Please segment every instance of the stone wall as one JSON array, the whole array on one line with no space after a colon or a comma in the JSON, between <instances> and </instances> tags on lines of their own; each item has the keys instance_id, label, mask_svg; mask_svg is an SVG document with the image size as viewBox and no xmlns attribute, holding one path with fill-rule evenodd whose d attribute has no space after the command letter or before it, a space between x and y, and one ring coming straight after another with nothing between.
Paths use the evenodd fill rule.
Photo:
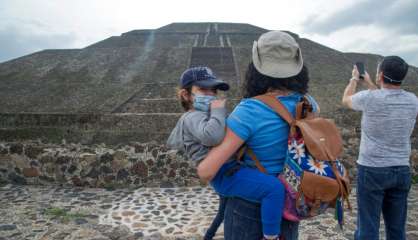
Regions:
<instances>
[{"instance_id":1,"label":"stone wall","mask_svg":"<svg viewBox=\"0 0 418 240\"><path fill-rule=\"evenodd\" d=\"M181 113L148 113L144 114L130 113L100 114L44 114L30 113L12 114L0 113L0 179L4 182L10 182L34 184L65 184L94 187L102 187L179 186L199 185L199 181L195 175L195 170L180 152L166 150L163 144ZM337 107L332 110L328 109L323 112L321 116L333 119L340 129L344 143L343 161L353 178L356 174L355 162L358 154L360 138L360 122L361 114L342 107ZM418 127L416 127L411 137L412 153L411 159L414 175L418 174ZM321 109L326 108L326 102L322 101ZM230 101L229 110L236 102Z\"/></svg>"},{"instance_id":2,"label":"stone wall","mask_svg":"<svg viewBox=\"0 0 418 240\"><path fill-rule=\"evenodd\" d=\"M0 146L0 182L9 182L21 184L36 184L45 185L56 184L92 187L118 188L127 187L164 187L195 186L201 184L196 175L196 170L192 163L186 160L182 153L167 149L162 145L154 143L133 143L110 147L103 144L90 146L78 144L49 144L38 142L20 142L8 143L2 142Z\"/></svg>"},{"instance_id":3,"label":"stone wall","mask_svg":"<svg viewBox=\"0 0 418 240\"><path fill-rule=\"evenodd\" d=\"M17 113L0 113L0 141L11 142L18 141L35 140L39 139L44 142L56 143L60 143L64 140L73 143L91 144L102 143L115 145L116 144L125 144L131 142L145 142L156 141L162 143L166 140L181 113L149 113L145 114L131 113L103 114L63 114Z\"/></svg>"},{"instance_id":4,"label":"stone wall","mask_svg":"<svg viewBox=\"0 0 418 240\"><path fill-rule=\"evenodd\" d=\"M101 144L97 145L67 144L50 144L33 141L29 142L0 142L0 182L9 182L21 184L36 184L45 185L58 184L91 187L117 188L132 187L175 187L200 185L201 183L197 177L195 168L192 163L187 160L183 153L167 149L164 145L156 143L143 143L133 142L128 144L112 145ZM350 173L350 177L354 180L356 173L355 162L357 158L359 143L358 130L354 129L342 129L342 134L344 141L344 152L341 158ZM418 175L418 149L413 148L411 158L411 164L414 176Z\"/></svg>"}]
</instances>

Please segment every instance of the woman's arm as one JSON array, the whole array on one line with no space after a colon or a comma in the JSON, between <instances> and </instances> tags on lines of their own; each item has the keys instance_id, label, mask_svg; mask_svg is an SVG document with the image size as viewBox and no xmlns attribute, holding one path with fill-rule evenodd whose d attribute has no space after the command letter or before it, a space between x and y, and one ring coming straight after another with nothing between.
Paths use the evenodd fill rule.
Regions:
<instances>
[{"instance_id":1,"label":"woman's arm","mask_svg":"<svg viewBox=\"0 0 418 240\"><path fill-rule=\"evenodd\" d=\"M233 131L227 128L226 134L221 144L215 147L211 150L203 161L199 164L197 169L197 173L200 178L205 181L210 181L216 174L220 168L239 148L244 142L241 138L236 135Z\"/></svg>"}]
</instances>

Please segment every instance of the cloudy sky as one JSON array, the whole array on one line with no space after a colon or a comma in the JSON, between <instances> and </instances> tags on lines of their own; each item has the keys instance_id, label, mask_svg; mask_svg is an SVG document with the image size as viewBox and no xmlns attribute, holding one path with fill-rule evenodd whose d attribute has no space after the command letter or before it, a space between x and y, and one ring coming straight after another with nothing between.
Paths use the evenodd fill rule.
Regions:
<instances>
[{"instance_id":1,"label":"cloudy sky","mask_svg":"<svg viewBox=\"0 0 418 240\"><path fill-rule=\"evenodd\" d=\"M289 1L277 0L259 0L255 1L235 0L208 0L204 1L194 0L154 0L150 1L130 0L0 0L0 62L2 62L43 49L72 48L81 48L111 36L116 36L135 29L154 29L173 22L227 22L248 23L271 30L288 30L335 49L346 52L364 52L385 55L396 54L406 59L410 64L418 66L418 0L293 0Z\"/></svg>"}]
</instances>

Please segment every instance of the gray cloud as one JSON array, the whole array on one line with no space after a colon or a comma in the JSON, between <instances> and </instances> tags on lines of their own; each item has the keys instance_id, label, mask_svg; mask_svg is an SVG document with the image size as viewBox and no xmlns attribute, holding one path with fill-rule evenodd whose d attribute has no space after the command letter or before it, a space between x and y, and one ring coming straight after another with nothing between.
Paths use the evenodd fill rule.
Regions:
<instances>
[{"instance_id":1,"label":"gray cloud","mask_svg":"<svg viewBox=\"0 0 418 240\"><path fill-rule=\"evenodd\" d=\"M76 38L72 33L52 33L45 30L45 25L35 22L30 24L26 24L19 21L12 25L10 25L0 28L0 63L9 60L44 49L65 48L72 45ZM22 27L22 24L26 26Z\"/></svg>"},{"instance_id":2,"label":"gray cloud","mask_svg":"<svg viewBox=\"0 0 418 240\"><path fill-rule=\"evenodd\" d=\"M383 56L396 55L401 57L409 64L418 67L418 45L413 43L418 42L418 36L412 39L398 38L394 38L390 34L382 37L378 42L374 41L354 41L348 45L346 45L346 49L359 49L354 51L355 52L372 53L379 54ZM359 42L361 42L361 47L358 46ZM416 36L414 35L408 35L411 36Z\"/></svg>"},{"instance_id":3,"label":"gray cloud","mask_svg":"<svg viewBox=\"0 0 418 240\"><path fill-rule=\"evenodd\" d=\"M324 36L328 36L342 30L352 27L372 27L372 29L378 29L382 34L378 36L374 36L367 33L361 33L357 36L352 36L352 43L344 46L345 51L352 51L352 49L357 49L357 51L375 53L383 55L399 55L412 65L418 66L418 47L411 46L411 42L405 39L413 37L418 38L418 0L367 0L354 3L349 7L337 11L327 16L322 16L317 14L309 16L304 22L302 26L305 33L318 34Z\"/></svg>"},{"instance_id":4,"label":"gray cloud","mask_svg":"<svg viewBox=\"0 0 418 240\"><path fill-rule=\"evenodd\" d=\"M403 56L406 62L413 66L418 67L418 49L414 51L406 52L404 53Z\"/></svg>"},{"instance_id":5,"label":"gray cloud","mask_svg":"<svg viewBox=\"0 0 418 240\"><path fill-rule=\"evenodd\" d=\"M388 51L386 50L391 48L389 47L390 48L385 48L375 49L371 48L371 51L375 53L379 53L384 56L395 55L399 56L405 60L408 64L413 66L418 67L418 48L416 49L402 50L395 52Z\"/></svg>"},{"instance_id":6,"label":"gray cloud","mask_svg":"<svg viewBox=\"0 0 418 240\"><path fill-rule=\"evenodd\" d=\"M321 34L326 35L339 30L354 26L361 26L372 25L389 30L389 31L402 34L418 34L418 1L414 0L369 0L356 3L348 8L341 10L323 18L319 18L319 14L310 16L303 24L303 28L305 32Z\"/></svg>"}]
</instances>

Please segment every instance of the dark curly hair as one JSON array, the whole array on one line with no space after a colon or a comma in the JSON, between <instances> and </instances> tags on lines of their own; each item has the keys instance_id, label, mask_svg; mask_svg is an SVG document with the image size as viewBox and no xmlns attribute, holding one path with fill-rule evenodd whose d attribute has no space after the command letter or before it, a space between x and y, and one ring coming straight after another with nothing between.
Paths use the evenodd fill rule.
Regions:
<instances>
[{"instance_id":1,"label":"dark curly hair","mask_svg":"<svg viewBox=\"0 0 418 240\"><path fill-rule=\"evenodd\" d=\"M245 80L242 91L244 98L250 98L258 95L265 94L269 89L276 90L288 90L297 92L305 95L308 91L308 87L309 77L308 68L304 65L300 73L294 76L286 78L275 78L267 76L262 74L257 70L251 61L246 72Z\"/></svg>"}]
</instances>

